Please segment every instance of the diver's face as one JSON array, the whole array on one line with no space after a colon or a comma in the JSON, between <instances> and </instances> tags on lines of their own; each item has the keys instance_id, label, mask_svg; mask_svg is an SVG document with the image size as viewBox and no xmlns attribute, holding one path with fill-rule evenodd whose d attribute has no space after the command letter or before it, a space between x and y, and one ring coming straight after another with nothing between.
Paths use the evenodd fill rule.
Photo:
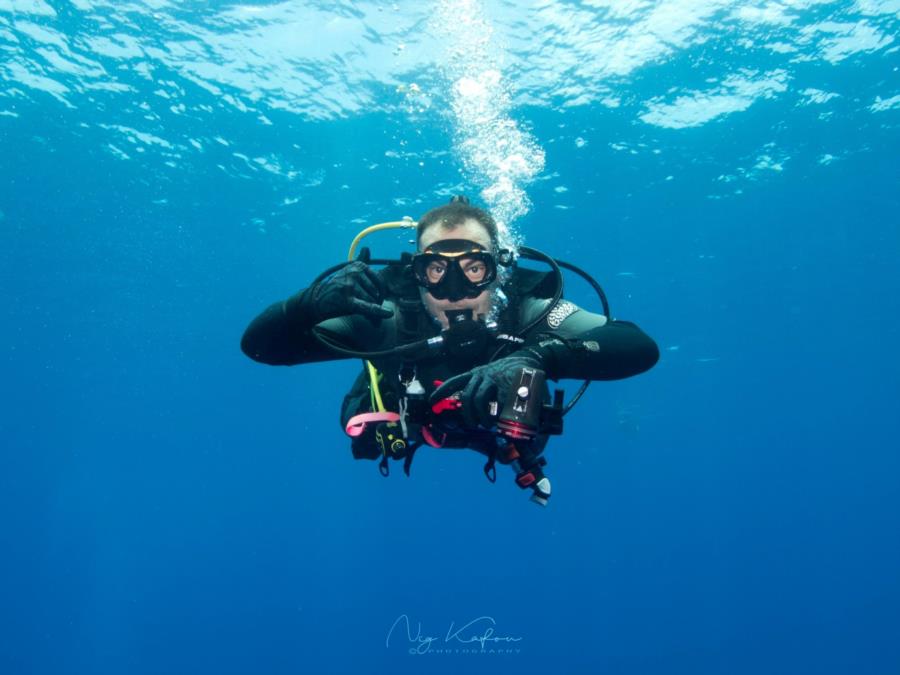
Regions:
<instances>
[{"instance_id":1,"label":"diver's face","mask_svg":"<svg viewBox=\"0 0 900 675\"><path fill-rule=\"evenodd\" d=\"M473 219L468 219L461 224L451 229L446 228L440 224L432 225L422 234L419 245L420 251L440 241L452 239L464 239L478 243L487 251L492 252L492 242L488 231L477 221ZM440 322L443 328L450 326L446 314L446 310L472 309L475 316L483 315L487 316L491 309L491 291L490 286L474 298L467 298L457 301L441 300L434 298L425 288L420 288L420 292L423 303L431 316ZM463 258L460 262L464 269L467 264L474 261Z\"/></svg>"}]
</instances>

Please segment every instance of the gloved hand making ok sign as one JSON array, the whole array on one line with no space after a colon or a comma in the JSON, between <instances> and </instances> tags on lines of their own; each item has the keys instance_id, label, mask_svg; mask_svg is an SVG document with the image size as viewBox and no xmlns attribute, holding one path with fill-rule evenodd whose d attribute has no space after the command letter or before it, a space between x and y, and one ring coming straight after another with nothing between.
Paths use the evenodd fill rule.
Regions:
<instances>
[{"instance_id":1,"label":"gloved hand making ok sign","mask_svg":"<svg viewBox=\"0 0 900 675\"><path fill-rule=\"evenodd\" d=\"M479 425L487 429L494 425L511 388L518 382L517 378L521 367L536 368L542 367L536 355L518 353L478 367L449 379L433 392L429 400L432 405L460 391L461 412L466 425L472 429ZM498 403L492 415L491 402Z\"/></svg>"},{"instance_id":2,"label":"gloved hand making ok sign","mask_svg":"<svg viewBox=\"0 0 900 675\"><path fill-rule=\"evenodd\" d=\"M385 297L383 285L380 279L372 269L362 261L355 261L345 266L330 278L316 285L312 293L312 304L317 321L357 313L376 319L392 317L393 313L380 305Z\"/></svg>"}]
</instances>

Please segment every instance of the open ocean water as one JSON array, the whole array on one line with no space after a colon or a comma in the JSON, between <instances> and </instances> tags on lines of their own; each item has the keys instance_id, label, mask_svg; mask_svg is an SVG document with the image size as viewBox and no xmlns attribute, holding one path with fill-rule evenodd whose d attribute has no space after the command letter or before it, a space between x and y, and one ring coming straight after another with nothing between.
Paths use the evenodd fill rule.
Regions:
<instances>
[{"instance_id":1,"label":"open ocean water","mask_svg":"<svg viewBox=\"0 0 900 675\"><path fill-rule=\"evenodd\" d=\"M0 0L0 674L305 674L352 673L767 674L900 673L900 4L897 0L466 0L221 2L210 0ZM635 321L659 342L663 358L655 369L631 380L594 384L546 451L555 495L545 510L530 503L505 469L490 486L475 454L419 451L411 476L379 477L375 463L354 461L338 422L339 403L360 366L354 361L289 368L260 367L239 352L240 335L252 316L344 258L352 236L367 224L422 214L460 191L492 209L515 237L591 271L606 288L615 317ZM377 256L409 250L408 237L387 233L368 240ZM566 296L594 309L597 301L585 284L570 277Z\"/></svg>"}]
</instances>

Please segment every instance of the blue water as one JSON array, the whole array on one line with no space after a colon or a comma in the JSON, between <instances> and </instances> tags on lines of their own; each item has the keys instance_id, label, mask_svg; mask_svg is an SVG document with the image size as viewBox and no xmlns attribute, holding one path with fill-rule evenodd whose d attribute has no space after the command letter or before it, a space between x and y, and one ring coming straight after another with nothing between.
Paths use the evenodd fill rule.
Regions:
<instances>
[{"instance_id":1,"label":"blue water","mask_svg":"<svg viewBox=\"0 0 900 675\"><path fill-rule=\"evenodd\" d=\"M0 445L0 673L674 673L900 673L900 418L900 170L900 4L896 0L744 2L732 0L477 2L231 2L0 0ZM640 378L593 385L547 453L555 496L542 511L503 474L490 486L475 455L421 451L408 480L397 470L383 480L372 463L353 461L337 420L340 401L360 366L354 361L278 369L255 364L239 353L239 337L252 316L345 257L350 238L365 224L419 215L458 191L493 209L515 237L588 269L605 285L616 317L635 321L661 345L660 365ZM481 616L509 643L464 644L445 635ZM426 654L411 654L405 629L389 629L404 614L423 636L441 636ZM373 235L373 251L388 256L409 249L405 236ZM597 300L574 278L566 295L589 308Z\"/></svg>"}]
</instances>

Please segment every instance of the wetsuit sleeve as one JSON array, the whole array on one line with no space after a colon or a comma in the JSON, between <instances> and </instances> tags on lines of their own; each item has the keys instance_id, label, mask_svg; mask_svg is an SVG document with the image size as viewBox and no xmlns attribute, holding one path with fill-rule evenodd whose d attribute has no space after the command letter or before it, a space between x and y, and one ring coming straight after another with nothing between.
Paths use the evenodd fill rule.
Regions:
<instances>
[{"instance_id":1,"label":"wetsuit sleeve","mask_svg":"<svg viewBox=\"0 0 900 675\"><path fill-rule=\"evenodd\" d=\"M352 349L371 349L382 341L379 322L355 315L330 319L317 324L311 303L312 289L306 289L285 300L271 305L252 321L244 333L241 342L241 350L253 360L270 365L291 365L347 358L330 350L319 342L312 333L312 327L317 327L340 344Z\"/></svg>"},{"instance_id":2,"label":"wetsuit sleeve","mask_svg":"<svg viewBox=\"0 0 900 675\"><path fill-rule=\"evenodd\" d=\"M525 352L529 352L539 357L549 377L555 380L564 379L615 380L629 377L649 370L659 360L659 351L655 342L635 324L627 321L609 320L604 316L583 310L563 299L546 319L532 329L526 337Z\"/></svg>"}]
</instances>

